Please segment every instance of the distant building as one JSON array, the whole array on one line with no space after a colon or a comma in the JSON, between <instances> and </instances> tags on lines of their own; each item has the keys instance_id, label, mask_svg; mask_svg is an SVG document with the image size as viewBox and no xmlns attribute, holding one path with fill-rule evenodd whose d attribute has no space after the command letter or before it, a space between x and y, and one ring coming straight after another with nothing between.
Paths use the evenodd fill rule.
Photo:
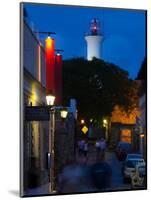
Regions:
<instances>
[{"instance_id":1,"label":"distant building","mask_svg":"<svg viewBox=\"0 0 151 200\"><path fill-rule=\"evenodd\" d=\"M44 49L27 23L24 20L23 29L23 86L23 90L24 114L27 106L40 106L45 105L46 90L45 89L46 82L45 81L45 53ZM24 191L29 187L36 186L48 182L48 172L46 164L46 152L48 152L48 136L49 130L48 132L49 125L48 121L27 121L24 118L24 178Z\"/></svg>"},{"instance_id":2,"label":"distant building","mask_svg":"<svg viewBox=\"0 0 151 200\"><path fill-rule=\"evenodd\" d=\"M140 153L144 154L145 159L146 157L146 144L147 146L146 137L147 133L146 118L147 115L146 110L147 105L146 104L146 100L147 82L147 59L145 58L143 62L137 77L138 78L136 79L141 81L141 83L139 91L139 101L140 115L139 122L137 126L138 127L139 137L139 145L140 143L139 149Z\"/></svg>"},{"instance_id":3,"label":"distant building","mask_svg":"<svg viewBox=\"0 0 151 200\"><path fill-rule=\"evenodd\" d=\"M119 141L127 142L132 144L133 150L136 151L138 150L138 141L137 136L135 133L136 120L140 113L138 108L136 108L133 110L132 110L130 114L126 113L121 107L117 106L116 105L112 113L111 120L111 130L110 139L110 143L115 145L116 146Z\"/></svg>"},{"instance_id":4,"label":"distant building","mask_svg":"<svg viewBox=\"0 0 151 200\"><path fill-rule=\"evenodd\" d=\"M29 189L34 187L38 187L42 185L48 185L43 192L45 194L50 192L48 187L49 183L50 169L48 169L47 154L49 151L49 135L50 127L49 121L40 121L28 120L25 115L27 107L32 106L46 106L46 59L45 50L28 24L25 20L23 23L23 67L22 80L23 92L23 102L24 106L23 111L24 118L23 129L23 170L24 170L23 179L24 184L23 186L23 190L26 195L28 195ZM55 91L58 95L57 102L57 107L55 107L55 123L54 146L55 150L54 154L55 160L54 167L54 171L55 177L53 177L54 181L55 181L59 171L66 164L74 160L75 150L75 121L77 116L76 101L72 99L69 106L67 107L68 111L68 115L66 120L61 119L60 111L63 105L58 106L61 101L61 96L58 96L62 93L60 86L57 86ZM61 78L60 83L62 87L62 76L60 68L63 63L59 63L56 67L59 67L55 76L55 78Z\"/></svg>"}]
</instances>

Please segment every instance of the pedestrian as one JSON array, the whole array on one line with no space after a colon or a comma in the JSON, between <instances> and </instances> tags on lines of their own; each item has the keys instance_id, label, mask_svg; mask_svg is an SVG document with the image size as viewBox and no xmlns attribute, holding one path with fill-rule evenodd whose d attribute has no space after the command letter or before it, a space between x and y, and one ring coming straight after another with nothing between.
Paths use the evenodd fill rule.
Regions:
<instances>
[{"instance_id":1,"label":"pedestrian","mask_svg":"<svg viewBox=\"0 0 151 200\"><path fill-rule=\"evenodd\" d=\"M100 155L100 150L101 152L100 145L99 141L100 140L96 141L95 145L96 149L96 159L97 161Z\"/></svg>"},{"instance_id":2,"label":"pedestrian","mask_svg":"<svg viewBox=\"0 0 151 200\"><path fill-rule=\"evenodd\" d=\"M80 140L79 142L78 140L78 151L80 157L83 153L84 149L84 145L85 141L84 140Z\"/></svg>"},{"instance_id":3,"label":"pedestrian","mask_svg":"<svg viewBox=\"0 0 151 200\"><path fill-rule=\"evenodd\" d=\"M93 163L90 169L91 179L91 180L93 188L95 188L99 190L97 191L102 191L106 189L106 188L110 188L111 187L112 175L112 171L111 167L108 163L103 161L99 161L94 164Z\"/></svg>"},{"instance_id":4,"label":"pedestrian","mask_svg":"<svg viewBox=\"0 0 151 200\"><path fill-rule=\"evenodd\" d=\"M83 153L84 151L84 156L87 162L88 147L88 143L89 142L85 141L84 146Z\"/></svg>"},{"instance_id":5,"label":"pedestrian","mask_svg":"<svg viewBox=\"0 0 151 200\"><path fill-rule=\"evenodd\" d=\"M105 155L106 143L104 139L104 138L99 139L101 140L96 141L96 160L100 159L100 157L103 161Z\"/></svg>"},{"instance_id":6,"label":"pedestrian","mask_svg":"<svg viewBox=\"0 0 151 200\"><path fill-rule=\"evenodd\" d=\"M99 142L101 153L100 151L101 155L100 155L102 160L104 160L105 152L106 147L106 143L104 138L101 138L101 140Z\"/></svg>"}]
</instances>

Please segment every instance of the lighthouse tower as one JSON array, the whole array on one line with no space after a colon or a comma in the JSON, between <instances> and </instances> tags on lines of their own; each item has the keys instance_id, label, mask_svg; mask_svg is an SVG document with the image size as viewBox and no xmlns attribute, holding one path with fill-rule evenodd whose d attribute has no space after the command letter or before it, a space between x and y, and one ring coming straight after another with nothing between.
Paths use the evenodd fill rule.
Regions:
<instances>
[{"instance_id":1,"label":"lighthouse tower","mask_svg":"<svg viewBox=\"0 0 151 200\"><path fill-rule=\"evenodd\" d=\"M90 26L90 34L86 35L85 38L87 45L87 60L91 61L94 57L98 58L99 60L101 57L101 45L103 37L100 33L99 30L100 32L100 26L99 21L95 18L91 21Z\"/></svg>"}]
</instances>

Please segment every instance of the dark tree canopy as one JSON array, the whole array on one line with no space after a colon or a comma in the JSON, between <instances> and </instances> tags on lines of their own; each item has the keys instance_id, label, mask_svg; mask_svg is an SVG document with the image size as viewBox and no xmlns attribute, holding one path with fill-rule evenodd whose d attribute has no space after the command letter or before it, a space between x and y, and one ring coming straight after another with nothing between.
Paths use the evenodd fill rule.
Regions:
<instances>
[{"instance_id":1,"label":"dark tree canopy","mask_svg":"<svg viewBox=\"0 0 151 200\"><path fill-rule=\"evenodd\" d=\"M63 61L63 100L66 105L70 98L75 98L77 102L78 112L79 116L87 118L99 118L103 116L109 116L112 111L114 106L118 104L118 105L123 107L127 111L131 109L136 105L135 91L136 89L136 82L128 78L128 72L124 70L113 64L102 61L104 60L93 59L93 61L88 61L81 58L74 59Z\"/></svg>"},{"instance_id":2,"label":"dark tree canopy","mask_svg":"<svg viewBox=\"0 0 151 200\"><path fill-rule=\"evenodd\" d=\"M139 96L143 96L147 91L147 58L146 56L142 63L141 67L139 71L136 79L141 81L141 85L138 93Z\"/></svg>"}]
</instances>

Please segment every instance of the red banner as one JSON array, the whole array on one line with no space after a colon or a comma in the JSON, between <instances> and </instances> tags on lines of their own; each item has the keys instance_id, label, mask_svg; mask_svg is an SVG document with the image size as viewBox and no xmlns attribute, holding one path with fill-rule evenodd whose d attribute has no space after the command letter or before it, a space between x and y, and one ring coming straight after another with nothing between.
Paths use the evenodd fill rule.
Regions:
<instances>
[{"instance_id":1,"label":"red banner","mask_svg":"<svg viewBox=\"0 0 151 200\"><path fill-rule=\"evenodd\" d=\"M56 54L55 59L55 87L56 103L57 105L61 105L62 101L62 55L58 54Z\"/></svg>"},{"instance_id":2,"label":"red banner","mask_svg":"<svg viewBox=\"0 0 151 200\"><path fill-rule=\"evenodd\" d=\"M55 91L54 75L55 72L54 71L55 60L54 55L54 39L52 39L52 38L48 36L45 41L45 45L46 61L46 90L49 94L50 90L53 94L55 92L54 89Z\"/></svg>"}]
</instances>

